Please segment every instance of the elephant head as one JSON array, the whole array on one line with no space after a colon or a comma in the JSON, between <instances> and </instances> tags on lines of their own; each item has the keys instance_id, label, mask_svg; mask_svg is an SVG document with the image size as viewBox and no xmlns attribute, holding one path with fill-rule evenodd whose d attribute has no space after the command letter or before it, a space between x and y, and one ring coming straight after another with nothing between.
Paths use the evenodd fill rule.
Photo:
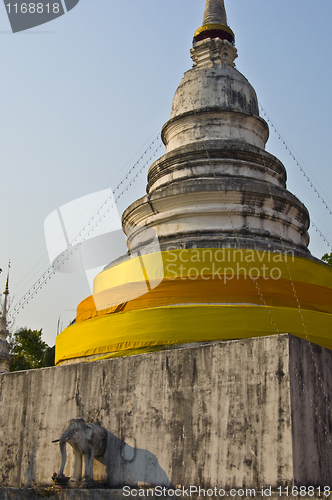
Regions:
<instances>
[{"instance_id":1,"label":"elephant head","mask_svg":"<svg viewBox=\"0 0 332 500\"><path fill-rule=\"evenodd\" d=\"M59 441L62 460L59 475L59 477L63 477L66 460L66 445L67 441L73 447L75 457L73 479L77 482L81 481L82 473L82 457L84 454L84 482L93 482L93 461L95 456L100 456L104 454L106 450L107 440L107 431L98 423L87 423L81 418L69 420L69 424L61 436Z\"/></svg>"}]
</instances>

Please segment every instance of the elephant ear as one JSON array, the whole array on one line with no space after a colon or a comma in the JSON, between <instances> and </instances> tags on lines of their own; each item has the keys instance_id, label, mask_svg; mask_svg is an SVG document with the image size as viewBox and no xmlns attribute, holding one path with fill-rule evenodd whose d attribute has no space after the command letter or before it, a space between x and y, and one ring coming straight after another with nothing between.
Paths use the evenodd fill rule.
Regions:
<instances>
[{"instance_id":1,"label":"elephant ear","mask_svg":"<svg viewBox=\"0 0 332 500\"><path fill-rule=\"evenodd\" d=\"M87 439L89 440L91 439L94 426L91 424L86 424L85 427L85 434Z\"/></svg>"}]
</instances>

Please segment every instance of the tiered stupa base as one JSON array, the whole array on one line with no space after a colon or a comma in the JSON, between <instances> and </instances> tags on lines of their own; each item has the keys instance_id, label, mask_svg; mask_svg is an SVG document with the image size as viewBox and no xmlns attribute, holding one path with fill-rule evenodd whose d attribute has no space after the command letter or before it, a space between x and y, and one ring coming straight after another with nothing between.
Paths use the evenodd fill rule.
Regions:
<instances>
[{"instance_id":1,"label":"tiered stupa base","mask_svg":"<svg viewBox=\"0 0 332 500\"><path fill-rule=\"evenodd\" d=\"M98 275L94 283L94 295L84 300L78 307L76 322L57 337L56 362L72 362L76 360L124 356L161 349L167 346L200 342L246 338L284 333L289 333L332 349L331 331L332 327L332 270L322 263L288 254L256 251L251 249L185 249L144 255L123 261Z\"/></svg>"}]
</instances>

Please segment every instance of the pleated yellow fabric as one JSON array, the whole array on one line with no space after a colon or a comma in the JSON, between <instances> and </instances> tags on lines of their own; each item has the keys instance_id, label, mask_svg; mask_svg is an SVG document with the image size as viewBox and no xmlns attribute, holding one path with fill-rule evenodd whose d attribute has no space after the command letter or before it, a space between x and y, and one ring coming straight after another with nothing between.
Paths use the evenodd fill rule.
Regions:
<instances>
[{"instance_id":1,"label":"pleated yellow fabric","mask_svg":"<svg viewBox=\"0 0 332 500\"><path fill-rule=\"evenodd\" d=\"M102 304L110 304L112 300L117 299L117 305L97 309L95 303L94 296L89 296L80 303L77 309L76 323L108 314L157 307L184 304L200 304L207 303L214 304L218 303L229 304L254 304L261 305L263 296L265 305L274 306L298 307L297 299L303 308L325 312L332 314L332 289L327 287L283 279L275 281L258 278L255 282L240 275L236 280L224 282L220 280L206 280L200 278L194 281L187 279L170 280L166 278L156 287L132 300L125 302L125 287L119 287L103 292ZM131 285L139 292L140 286L145 287L145 283L135 283ZM294 296L293 284L296 292Z\"/></svg>"},{"instance_id":2,"label":"pleated yellow fabric","mask_svg":"<svg viewBox=\"0 0 332 500\"><path fill-rule=\"evenodd\" d=\"M219 279L219 275L228 276L227 280L231 280L238 276L244 275L248 277L264 276L276 281L282 278L325 286L332 287L332 269L323 263L300 257L295 257L292 253L287 254L247 249L223 249L196 249L172 250L145 255L126 260L100 273L94 280L94 286L93 293L96 294L113 287L140 282L144 282L145 278L142 268L145 268L149 280L160 281L165 278L173 279L189 276L194 280L198 277L207 275L214 276L214 280Z\"/></svg>"},{"instance_id":3,"label":"pleated yellow fabric","mask_svg":"<svg viewBox=\"0 0 332 500\"><path fill-rule=\"evenodd\" d=\"M62 360L72 358L112 352L125 354L126 350L203 341L240 339L280 333L289 333L325 346L332 347L332 315L314 311L260 306L244 305L188 305L182 306L156 308L125 312L112 315L107 315L70 326L58 336L56 347L56 363Z\"/></svg>"},{"instance_id":4,"label":"pleated yellow fabric","mask_svg":"<svg viewBox=\"0 0 332 500\"><path fill-rule=\"evenodd\" d=\"M123 356L159 349L163 346L203 341L227 340L281 333L293 334L332 349L332 270L322 263L289 255L249 250L211 249L194 249L190 250L175 250L158 254L151 254L127 260L99 274L94 280L94 294L83 301L78 307L76 323L66 329L56 338L56 364L69 359L103 354L107 357Z\"/></svg>"}]
</instances>

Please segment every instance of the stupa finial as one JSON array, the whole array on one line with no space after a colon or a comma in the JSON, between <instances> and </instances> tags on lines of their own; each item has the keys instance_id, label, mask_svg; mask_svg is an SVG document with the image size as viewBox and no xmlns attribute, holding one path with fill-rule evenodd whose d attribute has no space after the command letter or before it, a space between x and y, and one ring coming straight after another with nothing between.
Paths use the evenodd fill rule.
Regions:
<instances>
[{"instance_id":1,"label":"stupa finial","mask_svg":"<svg viewBox=\"0 0 332 500\"><path fill-rule=\"evenodd\" d=\"M195 32L194 37L194 41L199 41L206 38L219 38L227 40L231 43L234 43L235 37L233 31L228 27L227 22L226 10L225 9L224 0L206 0L203 22L203 25Z\"/></svg>"},{"instance_id":2,"label":"stupa finial","mask_svg":"<svg viewBox=\"0 0 332 500\"><path fill-rule=\"evenodd\" d=\"M217 23L222 25L227 26L227 19L226 12L224 4L224 0L206 0L206 2L203 21L203 25L213 24Z\"/></svg>"},{"instance_id":3,"label":"stupa finial","mask_svg":"<svg viewBox=\"0 0 332 500\"><path fill-rule=\"evenodd\" d=\"M5 288L3 295L5 296L4 299L2 307L2 313L0 319L0 338L5 335L6 337L7 329L7 320L6 316L7 312L7 301L8 301L7 297L9 294L9 272L11 265L10 267L10 262L9 260L8 267L7 276Z\"/></svg>"},{"instance_id":4,"label":"stupa finial","mask_svg":"<svg viewBox=\"0 0 332 500\"><path fill-rule=\"evenodd\" d=\"M8 268L7 275L6 284L4 292L4 295L8 295L9 293L9 270L11 266L10 264L10 260L9 259Z\"/></svg>"}]
</instances>

